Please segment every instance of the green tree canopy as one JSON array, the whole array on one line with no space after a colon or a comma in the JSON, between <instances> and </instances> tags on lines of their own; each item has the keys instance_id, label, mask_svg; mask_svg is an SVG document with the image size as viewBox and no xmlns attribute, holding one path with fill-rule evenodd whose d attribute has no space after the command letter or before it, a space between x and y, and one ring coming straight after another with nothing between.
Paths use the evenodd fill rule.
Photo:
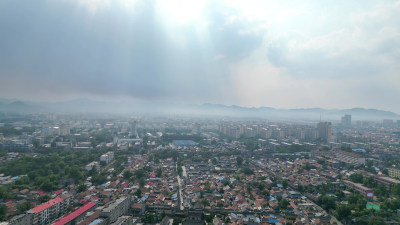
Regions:
<instances>
[{"instance_id":1,"label":"green tree canopy","mask_svg":"<svg viewBox=\"0 0 400 225\"><path fill-rule=\"evenodd\" d=\"M343 205L345 204L337 206L335 216L340 220L342 220L348 218L351 214L351 208L347 205Z\"/></svg>"}]
</instances>

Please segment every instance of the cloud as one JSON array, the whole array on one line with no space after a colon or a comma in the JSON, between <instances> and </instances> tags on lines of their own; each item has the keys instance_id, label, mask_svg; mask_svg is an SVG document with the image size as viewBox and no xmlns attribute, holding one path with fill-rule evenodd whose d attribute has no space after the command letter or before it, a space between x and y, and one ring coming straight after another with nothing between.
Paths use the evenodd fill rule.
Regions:
<instances>
[{"instance_id":1,"label":"cloud","mask_svg":"<svg viewBox=\"0 0 400 225\"><path fill-rule=\"evenodd\" d=\"M400 96L398 75L400 54L400 3L389 1L365 1L361 2L337 1L330 3L315 1L265 1L253 0L245 3L241 1L198 1L194 4L179 0L165 2L154 0L96 0L18 1L6 0L0 2L0 80L0 96L5 97L16 97L33 100L60 100L78 97L86 97L115 99L126 98L145 100L198 103L208 102L254 106L269 106L285 108L298 107L375 107L400 111L389 100Z\"/></svg>"},{"instance_id":2,"label":"cloud","mask_svg":"<svg viewBox=\"0 0 400 225\"><path fill-rule=\"evenodd\" d=\"M400 82L398 72L400 68L399 63L400 44L399 34L400 8L398 3L384 2L387 4L368 4L359 12L350 11L346 13L326 13L320 21L316 19L313 23L313 28L328 24L332 19L340 16L337 23L327 29L309 29L306 25L292 21L280 25L290 27L291 22L298 24L302 29L285 29L277 28L272 25L265 26L270 29L265 31L263 46L257 50L257 56L250 57L242 62L235 65L232 71L235 75L235 83L239 93L241 104L264 105L282 107L317 107L338 108L358 106L362 107L381 108L399 112L400 108L393 106L392 97L400 97L400 89L394 85ZM306 10L308 16L317 14L309 6ZM305 20L299 17L300 22ZM264 52L266 59L262 58Z\"/></svg>"},{"instance_id":3,"label":"cloud","mask_svg":"<svg viewBox=\"0 0 400 225\"><path fill-rule=\"evenodd\" d=\"M201 98L202 95L209 99L218 91L218 84L223 78L218 78L223 72L224 65L217 65L212 57L216 54L222 54L233 61L244 57L261 42L260 38L238 32L246 25L237 23L224 24L224 17L217 12L211 12L212 21L207 28L208 36L200 36L195 33L197 28L195 24L178 26L175 31L186 40L186 45L176 41L157 10L157 3L153 1L141 1L131 8L127 8L119 1L82 1L78 3L67 1L40 1L40 3L29 1L24 2L6 1L1 14L1 27L7 35L3 36L0 44L2 49L0 66L4 86L12 84L15 93L33 96L38 93L27 93L20 88L25 85L14 80L30 80L32 87L51 89L55 86L68 86L59 90L59 95L75 92L83 94L129 96L139 99L170 99Z\"/></svg>"}]
</instances>

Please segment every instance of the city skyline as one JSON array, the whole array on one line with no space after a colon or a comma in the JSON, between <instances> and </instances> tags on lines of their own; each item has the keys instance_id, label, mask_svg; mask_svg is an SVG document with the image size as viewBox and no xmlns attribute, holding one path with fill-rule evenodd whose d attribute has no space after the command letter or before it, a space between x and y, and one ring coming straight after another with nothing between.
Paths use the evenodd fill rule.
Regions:
<instances>
[{"instance_id":1,"label":"city skyline","mask_svg":"<svg viewBox=\"0 0 400 225\"><path fill-rule=\"evenodd\" d=\"M193 104L214 103L252 107L268 106L278 108L375 108L400 113L400 107L393 102L400 96L400 90L397 86L400 82L399 72L400 1L378 1L320 3L316 1L302 2L273 2L255 1L245 4L238 1L167 1L83 0L71 2L66 0L52 1L27 1L19 2L6 0L0 3L0 28L4 34L0 38L0 97L36 101L63 101L81 98L111 101L120 100L172 102Z\"/></svg>"}]
</instances>

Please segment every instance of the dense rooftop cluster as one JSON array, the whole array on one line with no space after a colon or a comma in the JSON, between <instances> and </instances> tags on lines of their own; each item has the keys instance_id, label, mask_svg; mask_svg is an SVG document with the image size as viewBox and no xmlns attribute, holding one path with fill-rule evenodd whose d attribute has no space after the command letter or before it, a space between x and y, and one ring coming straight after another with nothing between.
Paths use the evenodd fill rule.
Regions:
<instances>
[{"instance_id":1,"label":"dense rooftop cluster","mask_svg":"<svg viewBox=\"0 0 400 225\"><path fill-rule=\"evenodd\" d=\"M347 223L366 224L375 221L380 224L398 223L399 219L395 211L400 209L400 169L396 169L400 162L399 127L394 123L358 123L354 126L335 123L276 123L261 121L218 121L194 119L161 119L103 118L99 116L76 118L69 116L12 115L1 118L0 129L5 132L0 135L0 186L0 219L9 224L141 224L147 223L174 224L333 224Z\"/></svg>"}]
</instances>

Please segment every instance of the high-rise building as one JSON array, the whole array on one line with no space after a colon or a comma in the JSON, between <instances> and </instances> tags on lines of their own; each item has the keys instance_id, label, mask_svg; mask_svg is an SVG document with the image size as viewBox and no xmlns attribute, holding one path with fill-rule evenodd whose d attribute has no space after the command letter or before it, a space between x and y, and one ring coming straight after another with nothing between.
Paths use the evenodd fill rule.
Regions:
<instances>
[{"instance_id":1,"label":"high-rise building","mask_svg":"<svg viewBox=\"0 0 400 225\"><path fill-rule=\"evenodd\" d=\"M138 139L137 126L137 122L136 120L130 123L131 132L130 130L130 136L134 138L137 137Z\"/></svg>"},{"instance_id":2,"label":"high-rise building","mask_svg":"<svg viewBox=\"0 0 400 225\"><path fill-rule=\"evenodd\" d=\"M192 132L194 134L200 134L201 132L201 127L200 123L196 123L193 125Z\"/></svg>"},{"instance_id":3,"label":"high-rise building","mask_svg":"<svg viewBox=\"0 0 400 225\"><path fill-rule=\"evenodd\" d=\"M347 114L345 115L341 118L341 125L346 127L350 127L351 125L351 115Z\"/></svg>"},{"instance_id":4,"label":"high-rise building","mask_svg":"<svg viewBox=\"0 0 400 225\"><path fill-rule=\"evenodd\" d=\"M61 124L60 129L60 135L64 136L65 135L70 135L70 126L67 124Z\"/></svg>"},{"instance_id":5,"label":"high-rise building","mask_svg":"<svg viewBox=\"0 0 400 225\"><path fill-rule=\"evenodd\" d=\"M384 119L383 122L383 127L390 128L392 128L394 125L394 121L391 119Z\"/></svg>"},{"instance_id":6,"label":"high-rise building","mask_svg":"<svg viewBox=\"0 0 400 225\"><path fill-rule=\"evenodd\" d=\"M317 125L318 138L326 142L330 140L332 133L331 122L319 122Z\"/></svg>"}]
</instances>

